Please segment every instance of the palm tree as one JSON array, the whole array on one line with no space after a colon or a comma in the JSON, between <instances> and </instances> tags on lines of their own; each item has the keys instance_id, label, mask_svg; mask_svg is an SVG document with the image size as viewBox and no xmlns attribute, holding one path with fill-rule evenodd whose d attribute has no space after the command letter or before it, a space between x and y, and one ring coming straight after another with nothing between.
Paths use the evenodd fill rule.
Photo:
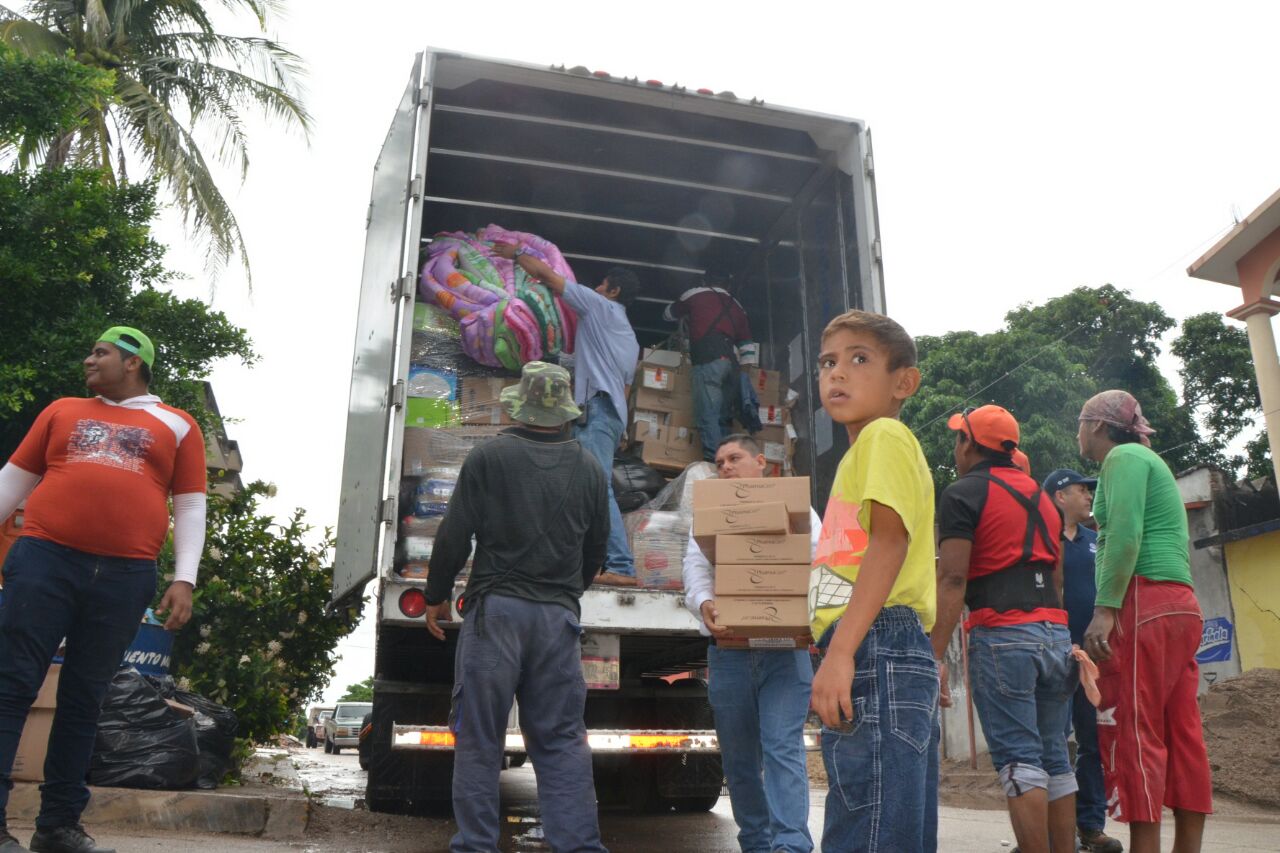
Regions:
<instances>
[{"instance_id":1,"label":"palm tree","mask_svg":"<svg viewBox=\"0 0 1280 853\"><path fill-rule=\"evenodd\" d=\"M239 169L242 182L250 164L243 118L245 108L258 108L267 116L308 133L311 119L302 103L298 81L303 69L299 57L267 38L231 36L217 33L202 0L29 0L24 15L0 5L0 41L30 55L70 53L78 62L115 73L114 98L88 109L83 126L52 139L23 139L17 150L18 164L26 166L42 158L49 168L69 163L101 168L108 181L128 181L127 162L136 156L145 168L146 178L158 178L166 187L190 231L206 245L206 263L215 275L238 252L248 274L248 260L238 222L213 178L197 137L213 142L216 161ZM279 8L281 0L217 0L218 4L234 11L249 10L264 33L268 16Z\"/></svg>"}]
</instances>

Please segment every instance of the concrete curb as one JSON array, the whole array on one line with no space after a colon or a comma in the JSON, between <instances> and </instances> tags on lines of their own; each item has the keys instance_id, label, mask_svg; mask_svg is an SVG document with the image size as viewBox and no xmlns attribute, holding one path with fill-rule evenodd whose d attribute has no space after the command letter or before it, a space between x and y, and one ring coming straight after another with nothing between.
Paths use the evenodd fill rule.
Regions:
<instances>
[{"instance_id":1,"label":"concrete curb","mask_svg":"<svg viewBox=\"0 0 1280 853\"><path fill-rule=\"evenodd\" d=\"M164 830L179 830L259 836L275 839L295 839L305 835L312 807L307 799L298 797L200 791L155 791L114 788L91 788L91 801L83 815L85 825L122 825ZM16 783L10 797L7 812L10 821L33 823L39 811L40 799L39 785Z\"/></svg>"}]
</instances>

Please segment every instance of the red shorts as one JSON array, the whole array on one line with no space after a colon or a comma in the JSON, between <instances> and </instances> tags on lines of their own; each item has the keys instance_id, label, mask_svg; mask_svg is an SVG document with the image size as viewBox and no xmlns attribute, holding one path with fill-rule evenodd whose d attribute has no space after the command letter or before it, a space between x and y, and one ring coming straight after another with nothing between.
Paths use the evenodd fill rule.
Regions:
<instances>
[{"instance_id":1,"label":"red shorts","mask_svg":"<svg viewBox=\"0 0 1280 853\"><path fill-rule=\"evenodd\" d=\"M1136 575L1125 596L1110 642L1113 658L1099 665L1098 741L1104 770L1109 816L1123 822L1160 822L1163 806L1203 813L1212 813L1211 776L1197 701L1198 669L1195 656L1201 640L1203 617L1191 587L1177 582L1155 582Z\"/></svg>"}]
</instances>

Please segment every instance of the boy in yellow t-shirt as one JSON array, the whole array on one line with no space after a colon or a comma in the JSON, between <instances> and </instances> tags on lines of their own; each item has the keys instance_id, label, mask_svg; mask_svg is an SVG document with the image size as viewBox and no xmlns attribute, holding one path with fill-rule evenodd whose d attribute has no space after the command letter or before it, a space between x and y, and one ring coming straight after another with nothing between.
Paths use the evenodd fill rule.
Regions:
<instances>
[{"instance_id":1,"label":"boy in yellow t-shirt","mask_svg":"<svg viewBox=\"0 0 1280 853\"><path fill-rule=\"evenodd\" d=\"M830 784L822 845L823 850L892 851L936 851L937 831L938 739L938 671L927 633L935 620L936 604L933 488L929 469L916 437L896 418L902 404L921 384L914 341L898 323L883 315L854 310L833 319L824 330L819 360L821 399L827 414L847 429L851 445L839 465L824 518L810 580L810 616L813 633L825 655L813 682L811 704L823 721L822 752Z\"/></svg>"}]
</instances>

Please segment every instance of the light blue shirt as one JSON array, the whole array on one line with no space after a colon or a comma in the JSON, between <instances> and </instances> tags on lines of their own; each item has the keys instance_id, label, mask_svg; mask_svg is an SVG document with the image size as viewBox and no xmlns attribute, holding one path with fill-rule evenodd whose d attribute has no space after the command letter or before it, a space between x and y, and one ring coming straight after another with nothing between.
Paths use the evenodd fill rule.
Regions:
<instances>
[{"instance_id":1,"label":"light blue shirt","mask_svg":"<svg viewBox=\"0 0 1280 853\"><path fill-rule=\"evenodd\" d=\"M574 401L581 406L600 392L608 393L623 426L627 424L627 405L625 387L634 375L639 357L639 345L622 304L611 300L592 289L571 281L566 281L563 299L578 315L574 354Z\"/></svg>"}]
</instances>

